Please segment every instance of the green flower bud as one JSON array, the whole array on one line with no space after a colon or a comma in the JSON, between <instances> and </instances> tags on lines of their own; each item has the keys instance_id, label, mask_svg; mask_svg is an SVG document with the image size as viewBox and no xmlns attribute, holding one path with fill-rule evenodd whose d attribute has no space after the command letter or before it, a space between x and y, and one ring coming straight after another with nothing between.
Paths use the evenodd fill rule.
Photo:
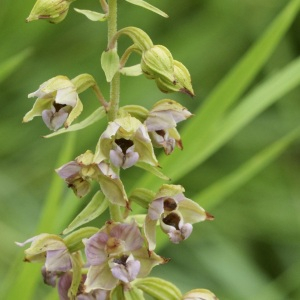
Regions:
<instances>
[{"instance_id":1,"label":"green flower bud","mask_svg":"<svg viewBox=\"0 0 300 300\"><path fill-rule=\"evenodd\" d=\"M206 289L195 289L188 292L185 295L184 294L182 299L185 300L195 300L199 299L208 300L218 300L218 298L210 291Z\"/></svg>"},{"instance_id":2,"label":"green flower bud","mask_svg":"<svg viewBox=\"0 0 300 300\"><path fill-rule=\"evenodd\" d=\"M149 295L155 299L161 300L165 299L172 300L177 300L181 299L182 295L180 291L175 285L168 281L159 278L153 277L150 277L146 278L136 279L133 283L134 286L141 290L148 295Z\"/></svg>"},{"instance_id":3,"label":"green flower bud","mask_svg":"<svg viewBox=\"0 0 300 300\"><path fill-rule=\"evenodd\" d=\"M181 92L189 95L193 97L194 93L191 82L191 78L189 73L187 69L183 64L178 61L174 60L173 62L174 68L174 76L175 80L170 80L166 78L159 77L155 79L158 87L161 91L165 93L176 92Z\"/></svg>"},{"instance_id":4,"label":"green flower bud","mask_svg":"<svg viewBox=\"0 0 300 300\"><path fill-rule=\"evenodd\" d=\"M148 50L143 52L142 56L141 67L144 74L148 79L153 79L160 78L164 80L171 81L171 82L175 81L174 74L174 65L173 58L169 50L165 47L161 45L155 45Z\"/></svg>"},{"instance_id":5,"label":"green flower bud","mask_svg":"<svg viewBox=\"0 0 300 300\"><path fill-rule=\"evenodd\" d=\"M194 93L191 82L191 78L190 74L188 70L181 62L174 60L174 73L176 78L177 84L180 88L179 92L185 93L193 97L194 95Z\"/></svg>"},{"instance_id":6,"label":"green flower bud","mask_svg":"<svg viewBox=\"0 0 300 300\"><path fill-rule=\"evenodd\" d=\"M33 20L45 19L49 20L50 23L55 23L55 24L60 22L65 18L67 14L69 9L70 3L74 1L75 0L37 0L29 16L26 20L28 22L35 21Z\"/></svg>"}]
</instances>

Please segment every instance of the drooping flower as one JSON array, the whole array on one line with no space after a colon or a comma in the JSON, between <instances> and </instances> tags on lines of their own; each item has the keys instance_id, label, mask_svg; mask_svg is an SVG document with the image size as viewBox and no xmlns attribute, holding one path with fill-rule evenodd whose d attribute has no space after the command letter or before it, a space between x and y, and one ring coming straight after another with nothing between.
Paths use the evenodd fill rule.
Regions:
<instances>
[{"instance_id":1,"label":"drooping flower","mask_svg":"<svg viewBox=\"0 0 300 300\"><path fill-rule=\"evenodd\" d=\"M68 185L68 186L72 188L74 192L78 197L82 197L86 195L90 190L91 186L91 181L94 180L98 182L103 193L108 200L113 203L123 206L127 206L127 198L125 190L123 185L120 179L117 175L112 169L109 164L105 162L95 163L94 160L94 155L89 149L85 153L79 156L74 160L62 166L58 169L56 171L60 177L64 179Z\"/></svg>"},{"instance_id":2,"label":"drooping flower","mask_svg":"<svg viewBox=\"0 0 300 300\"><path fill-rule=\"evenodd\" d=\"M112 290L120 281L126 284L138 277L146 277L153 267L158 264L165 263L164 259L153 253L149 253L143 245L144 240L135 222L129 224L125 223L116 223L109 221L100 231L88 239L83 240L88 264L90 265L85 284L87 292L97 289Z\"/></svg>"},{"instance_id":3,"label":"drooping flower","mask_svg":"<svg viewBox=\"0 0 300 300\"><path fill-rule=\"evenodd\" d=\"M163 99L155 104L152 109L151 109L145 122L146 127L153 142L154 146L159 147L163 147L166 154L168 155L172 153L176 144L181 150L183 148L180 136L176 128L177 124L178 123L188 118L193 115L184 107L180 104L173 100L167 99Z\"/></svg>"},{"instance_id":4,"label":"drooping flower","mask_svg":"<svg viewBox=\"0 0 300 300\"><path fill-rule=\"evenodd\" d=\"M206 220L213 220L212 216L206 212L203 208L193 201L185 197L183 193L185 189L179 185L171 185L163 184L153 200L150 204L148 209L148 213L145 219L144 228L145 235L148 241L150 251L154 250L156 246L156 225L159 220L161 229L168 234L170 241L176 244L188 238L192 232L193 228L192 224Z\"/></svg>"},{"instance_id":5,"label":"drooping flower","mask_svg":"<svg viewBox=\"0 0 300 300\"><path fill-rule=\"evenodd\" d=\"M43 233L29 239L22 243L16 243L17 245L22 247L29 243L32 243L30 247L24 251L25 255L24 260L28 262L40 262L45 263L45 267L47 271L54 272L64 272L69 270L72 268L71 255L69 251L62 238L56 235Z\"/></svg>"},{"instance_id":6,"label":"drooping flower","mask_svg":"<svg viewBox=\"0 0 300 300\"><path fill-rule=\"evenodd\" d=\"M100 137L95 155L95 161L98 163L105 160L110 160L113 165L117 167L121 167L124 169L128 168L139 162L147 163L153 166L158 166L158 162L155 156L150 138L147 131L146 127L137 119L128 115L124 117L116 119L112 122L110 122L107 128Z\"/></svg>"},{"instance_id":7,"label":"drooping flower","mask_svg":"<svg viewBox=\"0 0 300 300\"><path fill-rule=\"evenodd\" d=\"M38 90L28 95L29 98L34 97L38 97L33 107L23 118L23 122L31 121L36 116L41 116L44 122L50 130L56 130L62 126L68 127L80 114L83 108L82 104L80 100L75 86L72 81L65 76L56 76L45 82L41 85Z\"/></svg>"},{"instance_id":8,"label":"drooping flower","mask_svg":"<svg viewBox=\"0 0 300 300\"><path fill-rule=\"evenodd\" d=\"M185 66L180 62L173 59L172 55L169 50L165 47L161 45L154 45L146 50L142 52L141 68L144 75L149 79L154 79L158 87L161 91L165 93L176 92L181 92L189 95L194 97L194 92L192 87L190 74Z\"/></svg>"}]
</instances>

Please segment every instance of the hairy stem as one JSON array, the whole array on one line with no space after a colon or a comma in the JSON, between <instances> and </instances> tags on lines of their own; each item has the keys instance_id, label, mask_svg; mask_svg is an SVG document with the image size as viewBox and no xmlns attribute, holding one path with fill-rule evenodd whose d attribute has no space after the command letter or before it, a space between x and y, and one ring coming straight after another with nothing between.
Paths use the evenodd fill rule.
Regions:
<instances>
[{"instance_id":1,"label":"hairy stem","mask_svg":"<svg viewBox=\"0 0 300 300\"><path fill-rule=\"evenodd\" d=\"M110 84L110 101L108 113L108 121L112 121L116 119L119 107L120 89L120 74L121 73L117 72L112 80ZM109 0L108 4L109 8L108 25L108 45L112 38L117 32L117 0ZM123 219L119 205L110 204L109 209L110 207L110 213L112 220L117 221L122 221ZM114 48L117 49L117 43L115 43Z\"/></svg>"}]
</instances>

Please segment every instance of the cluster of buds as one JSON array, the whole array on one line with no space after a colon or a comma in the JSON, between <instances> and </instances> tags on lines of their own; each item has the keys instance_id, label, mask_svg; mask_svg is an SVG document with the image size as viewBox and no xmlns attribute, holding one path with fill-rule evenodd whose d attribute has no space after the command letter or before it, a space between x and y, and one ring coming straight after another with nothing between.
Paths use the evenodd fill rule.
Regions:
<instances>
[{"instance_id":1,"label":"cluster of buds","mask_svg":"<svg viewBox=\"0 0 300 300\"><path fill-rule=\"evenodd\" d=\"M187 300L217 300L216 296L208 290L196 289L182 295L178 288L165 280L148 276L153 267L166 263L170 260L155 253L157 249L156 232L159 227L168 237L171 243L177 244L187 239L193 231L193 224L207 220L213 220L213 216L208 213L198 204L184 195L185 190L181 185L163 184L156 192L143 188L135 188L128 197L120 175L120 169L127 169L134 166L144 169L165 180L170 179L161 172L154 148L163 148L165 154L170 155L177 146L182 151L183 145L177 127L178 123L187 119L193 115L183 106L172 99L162 99L154 104L151 110L138 105L118 106L116 116L109 120L105 129L99 138L94 152L89 150L57 169L57 173L73 191L77 197L82 198L90 193L93 182L99 186L98 190L89 203L60 235L44 233L17 244L21 246L31 243L30 247L25 251L25 261L43 263L42 274L45 283L57 288L61 300L75 299L79 300L90 299L106 300L113 299L145 299L147 294L154 299ZM194 96L190 75L187 69L181 62L174 60L169 50L161 45L154 45L148 35L137 27L126 27L115 33L101 57L101 65L109 83L117 73L132 76L144 74L147 79L153 80L162 93L181 92L190 96ZM32 109L25 115L23 121L27 122L39 115L50 130L61 132L61 126L67 131L84 108L78 94L91 87L103 106L104 111L108 113L114 103L107 103L93 77L88 74L82 74L72 79L61 75L52 78L42 84L36 92L29 94L29 97L38 97ZM59 23L66 17L72 0L38 0L27 20L47 19L53 23ZM105 14L84 10L76 10L94 21L105 20L109 15L109 4L104 0L99 0ZM81 227L104 212L109 207L112 217L101 227ZM124 34L130 37L133 43L119 59L115 45L119 37ZM132 51L142 56L138 66L124 67ZM144 1L127 1L163 15L161 11ZM132 207L133 202L145 210L143 215L136 214ZM118 214L113 213L117 208Z\"/></svg>"}]
</instances>

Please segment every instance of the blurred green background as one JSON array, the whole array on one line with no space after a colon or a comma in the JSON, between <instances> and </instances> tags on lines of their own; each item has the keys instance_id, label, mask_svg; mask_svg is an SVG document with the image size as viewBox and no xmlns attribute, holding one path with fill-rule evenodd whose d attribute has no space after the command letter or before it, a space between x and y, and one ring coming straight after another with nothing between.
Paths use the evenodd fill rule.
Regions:
<instances>
[{"instance_id":1,"label":"blurred green background","mask_svg":"<svg viewBox=\"0 0 300 300\"><path fill-rule=\"evenodd\" d=\"M214 221L194 225L194 234L186 242L175 246L162 239L159 254L172 258L171 262L154 270L153 275L165 278L176 284L183 292L200 287L212 290L222 300L252 300L300 299L300 237L299 130L293 131L299 124L300 103L299 98L300 68L295 60L299 54L300 38L299 1L292 1L291 13L269 32L270 36L251 57L243 69L239 62L286 6L289 1L283 0L155 0L148 1L168 13L170 18L166 19L123 1L119 1L119 27L130 26L140 27L148 33L155 44L163 44L171 50L174 58L184 63L191 73L196 97L191 99L184 95L165 95L156 89L154 82L143 78L122 77L121 100L123 104L135 103L151 108L152 104L163 98L175 99L196 114L182 126L184 151L177 151L162 161L163 170L186 189L186 196L197 201L215 217ZM106 123L102 121L70 137L66 134L50 139L40 138L49 132L38 118L27 124L22 124L23 115L32 107L33 101L26 96L36 90L41 83L59 74L72 78L85 72L93 75L107 97L108 87L100 67L100 55L106 46L106 23L91 22L71 9L65 21L57 25L41 21L26 24L25 20L35 1L18 1L0 0L0 99L1 103L0 118L0 198L1 202L0 219L0 287L0 299L57 299L52 288L44 286L41 278L33 279L40 266L26 265L22 262L22 249L15 246L14 241L22 241L44 230L59 234L90 198L79 200L63 186L54 182L56 191L49 196L49 187L55 175L53 170L88 149L93 149ZM140 177L141 182L155 191L161 182L152 180L141 171L134 168L122 173L125 185L129 191ZM81 95L85 108L82 119L98 107L92 91L88 91ZM45 203L56 197L58 212L54 217L50 213L41 226L41 216L45 216ZM72 7L98 10L98 1L76 1ZM247 100L247 95L253 95L253 103L239 110ZM227 74L239 63L240 68L234 77ZM121 50L130 44L125 37L120 40ZM269 86L262 84L278 74L283 76L271 82ZM234 132L222 141L222 135L232 127ZM220 138L222 142L208 149L204 148ZM72 153L66 148L74 142ZM238 127L246 118L250 119L242 126ZM267 103L267 97L277 98ZM256 109L260 109L255 115L250 115ZM225 87L218 85L222 79ZM261 93L251 94L261 88ZM209 109L206 103L212 103Z\"/></svg>"}]
</instances>

